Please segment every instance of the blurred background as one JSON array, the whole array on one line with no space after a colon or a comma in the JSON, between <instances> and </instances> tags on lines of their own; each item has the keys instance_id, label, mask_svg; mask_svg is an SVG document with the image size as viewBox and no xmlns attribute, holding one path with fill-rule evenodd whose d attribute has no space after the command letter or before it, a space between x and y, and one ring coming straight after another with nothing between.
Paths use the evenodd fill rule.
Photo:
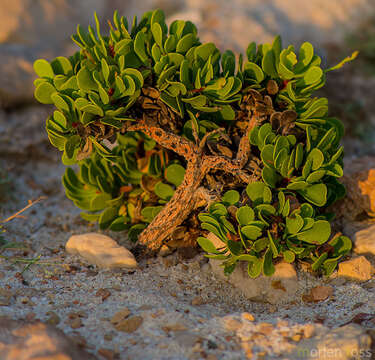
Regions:
<instances>
[{"instance_id":1,"label":"blurred background","mask_svg":"<svg viewBox=\"0 0 375 360\"><path fill-rule=\"evenodd\" d=\"M59 55L69 56L77 49L70 39L78 23L85 27L93 22L93 12L97 12L104 28L116 8L130 20L134 15L141 16L144 11L159 8L164 9L169 23L176 19L191 20L197 25L201 41L212 41L222 50L228 49L244 53L249 42L271 42L275 35L281 34L285 46L291 43L298 46L305 41L311 42L327 66L332 65L355 50L361 51L359 57L342 69L328 75L328 84L320 94L329 97L331 115L340 117L344 121L347 130L344 142L346 154L356 156L375 154L375 0L369 0L148 0L0 0L0 187L4 187L10 177L18 192L28 196L61 192L60 177L63 171L57 151L49 145L44 128L45 120L51 108L36 104L33 98L33 81L35 77L32 65L36 58L51 59Z\"/></svg>"}]
</instances>

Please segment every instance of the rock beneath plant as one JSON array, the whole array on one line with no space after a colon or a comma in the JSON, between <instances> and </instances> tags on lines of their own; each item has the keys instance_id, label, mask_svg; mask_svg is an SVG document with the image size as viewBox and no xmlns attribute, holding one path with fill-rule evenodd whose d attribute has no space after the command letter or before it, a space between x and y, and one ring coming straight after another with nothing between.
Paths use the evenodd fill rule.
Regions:
<instances>
[{"instance_id":1,"label":"rock beneath plant","mask_svg":"<svg viewBox=\"0 0 375 360\"><path fill-rule=\"evenodd\" d=\"M365 156L367 157L349 159L345 161L344 171L344 175L340 180L346 187L347 193L346 197L334 205L337 219L342 217L348 220L354 220L359 216L363 214L374 216L375 214L375 157Z\"/></svg>"},{"instance_id":2,"label":"rock beneath plant","mask_svg":"<svg viewBox=\"0 0 375 360\"><path fill-rule=\"evenodd\" d=\"M223 249L226 245L221 239L212 233L210 232L207 236L207 240L208 238L219 251L222 251ZM227 254L228 254L229 250L228 250L224 253Z\"/></svg>"},{"instance_id":3,"label":"rock beneath plant","mask_svg":"<svg viewBox=\"0 0 375 360\"><path fill-rule=\"evenodd\" d=\"M41 322L36 322L30 323L22 321L11 320L5 317L0 317L0 351L2 360L28 360L33 359L54 360L61 359L68 360L95 359L95 357L76 345L60 330L53 326L45 324Z\"/></svg>"},{"instance_id":4,"label":"rock beneath plant","mask_svg":"<svg viewBox=\"0 0 375 360\"><path fill-rule=\"evenodd\" d=\"M116 241L105 235L94 233L86 233L88 234L76 235L71 236L66 245L67 253L81 255L85 260L102 268L128 268L132 269L137 267L137 263L132 253L124 247L118 245Z\"/></svg>"},{"instance_id":5,"label":"rock beneath plant","mask_svg":"<svg viewBox=\"0 0 375 360\"><path fill-rule=\"evenodd\" d=\"M289 359L315 359L324 360L333 359L338 360L371 358L371 339L364 329L355 324L350 324L318 335L318 336L299 342L296 348L288 358Z\"/></svg>"},{"instance_id":6,"label":"rock beneath plant","mask_svg":"<svg viewBox=\"0 0 375 360\"><path fill-rule=\"evenodd\" d=\"M285 262L281 262L275 265L275 274L269 277L262 275L255 279L250 278L247 272L247 264L241 261L236 267L232 274L228 277L224 274L223 269L220 265L220 261L210 259L210 263L213 273L221 279L226 280L235 287L241 290L244 295L251 300L265 302L273 304L289 302L297 299L296 295L299 285L296 271L293 265Z\"/></svg>"},{"instance_id":7,"label":"rock beneath plant","mask_svg":"<svg viewBox=\"0 0 375 360\"><path fill-rule=\"evenodd\" d=\"M360 257L353 258L347 261L341 262L338 269L338 276L347 278L352 280L361 282L370 280L375 272L374 268L368 260L363 256L358 256Z\"/></svg>"},{"instance_id":8,"label":"rock beneath plant","mask_svg":"<svg viewBox=\"0 0 375 360\"><path fill-rule=\"evenodd\" d=\"M354 252L358 254L370 254L375 256L375 225L373 225L369 227L360 231L356 232L353 238L354 246Z\"/></svg>"}]
</instances>

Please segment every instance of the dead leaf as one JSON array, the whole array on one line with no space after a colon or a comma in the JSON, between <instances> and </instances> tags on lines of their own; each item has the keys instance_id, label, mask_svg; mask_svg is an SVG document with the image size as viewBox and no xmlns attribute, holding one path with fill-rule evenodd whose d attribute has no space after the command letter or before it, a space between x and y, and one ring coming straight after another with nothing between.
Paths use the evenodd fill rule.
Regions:
<instances>
[{"instance_id":1,"label":"dead leaf","mask_svg":"<svg viewBox=\"0 0 375 360\"><path fill-rule=\"evenodd\" d=\"M302 300L309 303L314 302L318 302L323 301L329 298L333 293L333 288L330 286L316 286L310 290L310 293L302 295Z\"/></svg>"},{"instance_id":2,"label":"dead leaf","mask_svg":"<svg viewBox=\"0 0 375 360\"><path fill-rule=\"evenodd\" d=\"M99 289L96 293L97 298L98 297L102 297L102 301L105 301L111 294L111 293L108 289L104 289L103 288Z\"/></svg>"}]
</instances>

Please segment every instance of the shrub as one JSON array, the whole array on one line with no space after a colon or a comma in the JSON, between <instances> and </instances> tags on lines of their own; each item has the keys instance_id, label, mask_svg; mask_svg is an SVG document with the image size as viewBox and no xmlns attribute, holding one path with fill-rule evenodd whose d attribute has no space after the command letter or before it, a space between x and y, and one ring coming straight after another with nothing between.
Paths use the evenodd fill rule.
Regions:
<instances>
[{"instance_id":1,"label":"shrub","mask_svg":"<svg viewBox=\"0 0 375 360\"><path fill-rule=\"evenodd\" d=\"M249 274L256 277L262 268L264 274L271 275L274 261L281 255L287 260L309 259L315 271L321 268L327 273L333 272L339 258L350 250L350 241L343 236L330 239L332 215L325 212L326 207L345 195L345 190L337 179L342 175L342 149L339 145L344 130L341 121L328 116L328 99L313 97L313 92L324 85L327 72L338 68L354 58L356 53L330 69L323 70L311 44L304 43L296 56L293 45L283 49L279 36L270 44L249 44L245 59L241 56L237 59L232 51L220 52L213 43L200 43L195 25L188 21L175 21L167 28L162 10L144 13L139 23L135 17L131 26L115 12L108 36L103 36L96 17L96 33L90 26L86 32L79 25L72 39L81 49L69 58L59 57L50 62L38 59L33 66L39 77L35 82L35 96L40 103L56 105L56 111L48 118L46 127L51 143L63 153L62 160L65 165L78 165L78 171L68 168L63 178L67 196L85 212L81 216L90 221L97 221L102 229L128 230L131 238L155 250L175 234L186 229L195 241L199 226L195 220L198 213L203 229L219 236L225 245L225 250L219 253L208 239L200 237L198 243L216 258L222 259L227 273L233 269L237 261L249 261ZM209 204L209 214L202 212Z\"/></svg>"}]
</instances>

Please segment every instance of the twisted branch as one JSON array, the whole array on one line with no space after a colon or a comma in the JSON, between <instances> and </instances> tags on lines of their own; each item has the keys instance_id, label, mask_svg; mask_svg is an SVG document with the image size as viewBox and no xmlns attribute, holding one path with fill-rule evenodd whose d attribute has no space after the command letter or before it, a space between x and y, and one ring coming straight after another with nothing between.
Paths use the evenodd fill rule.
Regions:
<instances>
[{"instance_id":1,"label":"twisted branch","mask_svg":"<svg viewBox=\"0 0 375 360\"><path fill-rule=\"evenodd\" d=\"M249 136L251 131L258 123L259 118L258 117L256 113L253 113L249 118L249 120L245 133L241 138L236 157L236 161L241 169L245 166L249 159L250 153L250 147Z\"/></svg>"},{"instance_id":2,"label":"twisted branch","mask_svg":"<svg viewBox=\"0 0 375 360\"><path fill-rule=\"evenodd\" d=\"M205 189L200 186L206 175L211 171L219 170L238 177L245 183L250 183L256 179L242 168L247 164L250 153L250 146L248 138L250 131L257 123L257 116L251 117L246 131L241 140L236 159L231 160L223 156L215 155L204 155L204 148L209 137L224 130L218 129L206 134L199 142L196 138L196 144L182 137L167 131L153 124L149 124L145 115L144 118L131 125L123 129L126 131L140 131L154 140L161 146L176 153L185 159L187 163L184 179L170 200L140 235L139 240L140 244L146 245L151 250L156 250L160 248L164 240L172 234L175 228L181 224L189 215L193 210L212 201L213 197Z\"/></svg>"}]
</instances>

